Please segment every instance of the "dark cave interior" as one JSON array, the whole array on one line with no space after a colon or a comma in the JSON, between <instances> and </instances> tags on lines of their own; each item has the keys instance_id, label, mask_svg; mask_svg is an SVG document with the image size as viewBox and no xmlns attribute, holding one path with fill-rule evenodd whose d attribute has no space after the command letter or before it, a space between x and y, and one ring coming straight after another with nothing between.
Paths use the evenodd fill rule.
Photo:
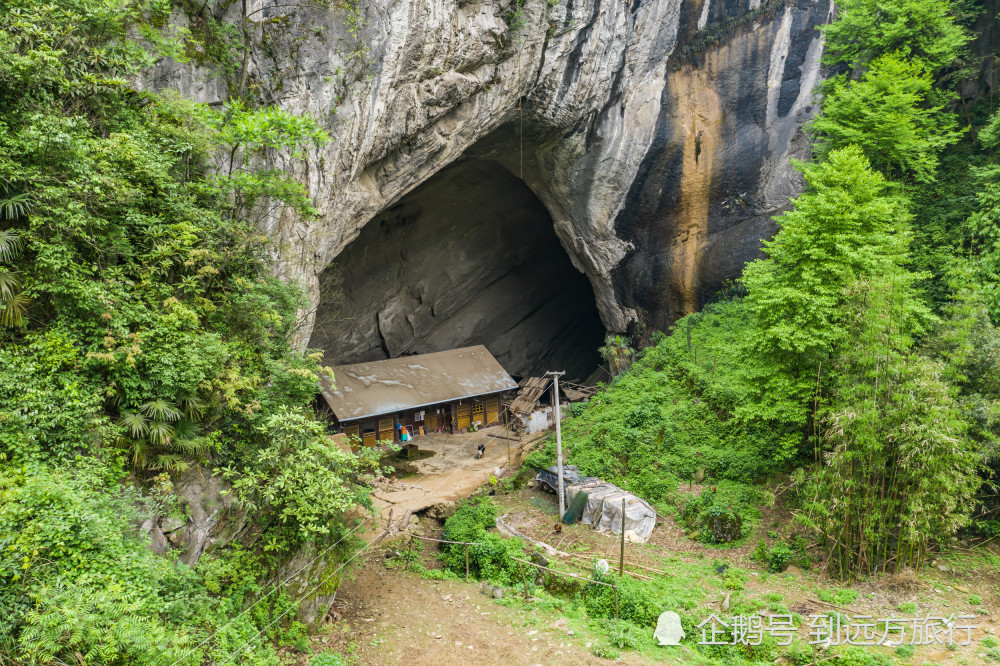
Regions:
<instances>
[{"instance_id":1,"label":"dark cave interior","mask_svg":"<svg viewBox=\"0 0 1000 666\"><path fill-rule=\"evenodd\" d=\"M549 370L566 370L567 378L584 379L601 363L597 351L605 333L588 279L573 267L553 228L552 219L543 204L524 182L493 161L468 157L444 169L367 224L321 276L321 297L310 347L325 350L325 363L336 365L484 344L512 376L534 375Z\"/></svg>"}]
</instances>

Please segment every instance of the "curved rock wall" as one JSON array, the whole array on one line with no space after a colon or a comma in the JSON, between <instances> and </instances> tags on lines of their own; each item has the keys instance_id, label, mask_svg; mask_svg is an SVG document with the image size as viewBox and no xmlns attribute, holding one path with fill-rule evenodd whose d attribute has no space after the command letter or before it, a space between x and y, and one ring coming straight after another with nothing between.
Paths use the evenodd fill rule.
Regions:
<instances>
[{"instance_id":1,"label":"curved rock wall","mask_svg":"<svg viewBox=\"0 0 1000 666\"><path fill-rule=\"evenodd\" d=\"M491 157L525 182L549 210L557 235L575 267L588 277L605 327L624 332L636 320L659 328L698 306L757 253L760 239L774 231L769 219L801 185L786 158L807 151L800 130L812 111L810 93L820 74L821 39L814 27L830 17L830 0L522 0L456 0L334 0L329 8L252 0L213 10L238 25L246 12L253 46L246 79L264 100L318 117L335 140L293 168L315 198L320 218L306 221L280 211L265 224L277 241L276 272L304 283L319 304L319 275L370 221L471 148L484 151L483 137L505 137ZM202 101L218 101L226 88L217 75L193 65L164 64L147 83L152 87L172 87ZM311 314L301 334L304 343L312 332ZM287 166L281 154L268 157L277 166Z\"/></svg>"},{"instance_id":2,"label":"curved rock wall","mask_svg":"<svg viewBox=\"0 0 1000 666\"><path fill-rule=\"evenodd\" d=\"M604 333L586 277L574 269L553 231L551 216L525 183L491 160L461 160L444 169L366 225L356 240L338 255L321 279L321 298L309 346L326 350L325 361L331 364L353 363L483 344L513 376L541 374L554 367L567 372L567 379L585 379L597 366Z\"/></svg>"}]
</instances>

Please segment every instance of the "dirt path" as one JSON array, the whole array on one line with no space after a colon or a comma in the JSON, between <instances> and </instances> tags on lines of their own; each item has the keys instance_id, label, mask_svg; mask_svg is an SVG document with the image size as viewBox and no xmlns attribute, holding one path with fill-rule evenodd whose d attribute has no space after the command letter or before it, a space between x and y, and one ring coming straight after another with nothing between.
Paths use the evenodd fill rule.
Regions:
<instances>
[{"instance_id":1,"label":"dirt path","mask_svg":"<svg viewBox=\"0 0 1000 666\"><path fill-rule=\"evenodd\" d=\"M344 584L338 596L336 611L343 617L330 626L326 635L318 637L314 650L330 647L361 664L459 664L466 663L531 665L538 664L607 664L589 652L588 639L571 634L565 624L558 621L538 620L534 615L507 608L482 593L477 585L454 580L437 581L422 579L416 574L386 569L379 559L368 561L354 580ZM619 663L646 663L627 656Z\"/></svg>"},{"instance_id":2,"label":"dirt path","mask_svg":"<svg viewBox=\"0 0 1000 666\"><path fill-rule=\"evenodd\" d=\"M398 476L395 483L384 489L376 490L373 494L374 503L387 521L390 508L395 520L442 502L454 501L470 495L477 488L487 483L492 475L501 475L508 467L508 443L503 426L495 426L473 433L454 435L436 433L417 437L413 441L421 451L432 452L430 456L414 460L408 463L416 472L403 476ZM549 434L541 434L518 439L512 435L510 441L510 460L515 470L519 468L524 458L537 442ZM486 454L481 460L474 457L480 442L486 445Z\"/></svg>"}]
</instances>

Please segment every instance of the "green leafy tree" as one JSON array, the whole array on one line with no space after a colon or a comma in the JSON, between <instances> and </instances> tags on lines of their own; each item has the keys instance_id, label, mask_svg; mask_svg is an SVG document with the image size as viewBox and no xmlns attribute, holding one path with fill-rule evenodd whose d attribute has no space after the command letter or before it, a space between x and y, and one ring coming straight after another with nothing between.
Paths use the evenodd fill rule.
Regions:
<instances>
[{"instance_id":1,"label":"green leafy tree","mask_svg":"<svg viewBox=\"0 0 1000 666\"><path fill-rule=\"evenodd\" d=\"M970 168L971 176L978 186L976 197L976 208L965 222L964 229L971 255L971 263L967 268L974 272L966 277L976 284L994 323L1000 322L1000 164L987 162L981 166L975 165ZM979 141L986 149L995 151L1000 145L1000 112L992 116L989 123L979 134Z\"/></svg>"},{"instance_id":2,"label":"green leafy tree","mask_svg":"<svg viewBox=\"0 0 1000 666\"><path fill-rule=\"evenodd\" d=\"M931 77L920 64L903 59L898 53L889 53L873 61L860 80L852 80L843 75L832 80L828 85L821 113L811 124L811 130L817 134L815 150L818 157L824 159L833 151L852 145L859 146L874 166L891 178L910 178L924 182L934 179L938 162L938 153L945 147L959 140L962 132L958 130L955 116L946 107L947 98L940 95L933 85Z\"/></svg>"},{"instance_id":3,"label":"green leafy tree","mask_svg":"<svg viewBox=\"0 0 1000 666\"><path fill-rule=\"evenodd\" d=\"M933 72L952 66L966 55L966 46L972 37L958 23L953 3L948 0L844 0L837 3L837 19L822 27L825 38L824 64L832 65L845 61L855 68L862 69L882 57L893 54L921 65L923 69Z\"/></svg>"},{"instance_id":4,"label":"green leafy tree","mask_svg":"<svg viewBox=\"0 0 1000 666\"><path fill-rule=\"evenodd\" d=\"M165 94L138 91L127 82L156 58L187 50L156 29L170 11L169 2L127 3L120 0L59 0L53 3L11 2L0 8L0 257L0 322L9 327L19 361L8 369L47 374L46 359L30 356L53 339L75 350L76 385L95 385L105 415L119 427L118 437L100 443L115 449L123 444L137 470L181 469L205 456L212 442L231 442L229 433L252 433L247 439L259 439L254 423L266 410L312 399L302 386L316 377L317 359L299 355L287 342L304 299L296 288L266 276L267 240L256 230L257 219L283 207L307 217L314 212L302 186L279 172L254 166L278 149L297 159L327 139L312 119L232 100L217 109ZM28 410L31 400L18 396L0 407L10 417L0 425L18 423L27 439L51 444L56 432L33 433L28 421L44 422L46 410ZM198 405L180 417L150 405ZM13 386L31 384L25 376L9 376ZM80 433L65 433L66 441L77 447ZM23 453L16 448L7 453L16 461Z\"/></svg>"},{"instance_id":5,"label":"green leafy tree","mask_svg":"<svg viewBox=\"0 0 1000 666\"><path fill-rule=\"evenodd\" d=\"M905 271L909 238L905 202L892 192L886 178L872 168L861 149L853 146L831 152L823 164L800 164L808 184L808 191L794 201L794 208L776 219L782 228L764 247L765 258L747 265L742 279L748 293L746 301L756 321L748 337L749 371L758 378L747 385L756 388L754 398L738 407L737 413L743 420L765 419L788 429L783 456L793 456L801 439L819 368L839 347L850 343L844 325L846 289L859 279L890 274L900 276L900 293L907 295L902 316L908 330L919 331L930 315L912 292L912 284L918 276Z\"/></svg>"},{"instance_id":6,"label":"green leafy tree","mask_svg":"<svg viewBox=\"0 0 1000 666\"><path fill-rule=\"evenodd\" d=\"M1000 377L995 370L1000 364L1000 333L991 318L986 295L992 295L992 280L981 280L974 260L954 260L949 271L949 281L952 288L952 299L943 307L943 321L923 343L923 351L944 364L943 376L958 392L957 399L962 408L968 435L976 447L975 454L984 464L983 482L977 500L976 517L989 523L1000 509L1000 494L995 480L1000 470Z\"/></svg>"},{"instance_id":7,"label":"green leafy tree","mask_svg":"<svg viewBox=\"0 0 1000 666\"><path fill-rule=\"evenodd\" d=\"M305 540L331 534L338 525L329 519L350 511L369 501L357 490L365 481L381 473L378 450L362 448L356 455L341 448L324 434L323 425L314 419L287 410L270 416L259 428L270 445L259 450L255 459L241 469L231 468L224 469L224 476L233 480L233 491L240 506L252 514L271 512L279 523L299 532Z\"/></svg>"},{"instance_id":8,"label":"green leafy tree","mask_svg":"<svg viewBox=\"0 0 1000 666\"><path fill-rule=\"evenodd\" d=\"M280 213L308 219L315 212L305 188L285 173L270 168L280 153L295 161L328 139L313 119L243 100L211 106L135 87L143 70L160 59L205 52L189 31L164 29L175 5L159 0L11 0L0 7L0 350L0 663L172 664L260 595L260 582L274 577L282 559L307 544L323 548L329 565L349 551L345 515L369 507L365 483L372 466L330 449L317 422L305 416L315 395L320 356L293 349L290 338L305 299L299 289L268 275L270 243L256 225L263 216ZM252 479L261 481L259 510L247 518L266 547L231 566L238 542L202 558L194 571L152 552L134 526L167 512L166 502L141 514L128 508L165 480L194 464L238 470L231 478L242 491ZM273 643L296 625L271 621L292 604L281 592L270 597L179 663L220 662L263 629L265 640L239 654L241 664L277 664Z\"/></svg>"}]
</instances>

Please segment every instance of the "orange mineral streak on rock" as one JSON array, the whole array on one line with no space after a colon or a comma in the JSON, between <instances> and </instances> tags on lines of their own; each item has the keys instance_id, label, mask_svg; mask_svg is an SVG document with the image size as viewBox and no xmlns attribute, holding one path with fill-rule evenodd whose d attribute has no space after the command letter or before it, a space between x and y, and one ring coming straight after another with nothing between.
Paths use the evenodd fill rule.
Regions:
<instances>
[{"instance_id":1,"label":"orange mineral streak on rock","mask_svg":"<svg viewBox=\"0 0 1000 666\"><path fill-rule=\"evenodd\" d=\"M712 85L714 74L713 62L709 62L697 69L687 66L671 75L669 85L675 96L678 112L676 119L677 134L684 137L683 168L681 180L680 215L672 237L671 254L673 266L669 283L672 305L679 313L688 314L697 310L697 293L700 263L707 236L710 198L713 170L723 117L719 98Z\"/></svg>"}]
</instances>

